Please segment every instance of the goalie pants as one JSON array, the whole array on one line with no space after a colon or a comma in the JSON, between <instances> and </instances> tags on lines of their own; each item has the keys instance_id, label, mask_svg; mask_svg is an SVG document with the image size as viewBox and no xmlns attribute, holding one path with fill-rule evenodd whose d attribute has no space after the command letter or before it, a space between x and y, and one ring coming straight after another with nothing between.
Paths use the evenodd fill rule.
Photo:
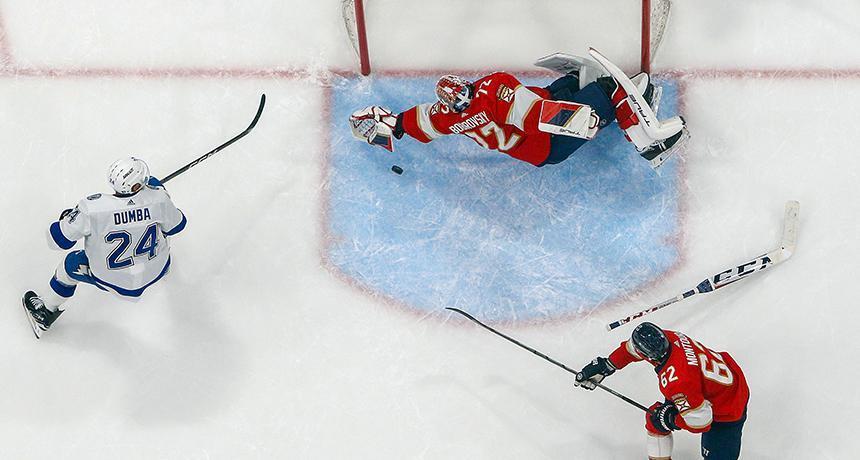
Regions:
<instances>
[{"instance_id":1,"label":"goalie pants","mask_svg":"<svg viewBox=\"0 0 860 460\"><path fill-rule=\"evenodd\" d=\"M712 422L710 430L702 434L701 443L702 455L705 460L736 460L740 457L742 429L747 416L745 411L743 416L738 421L730 422Z\"/></svg>"},{"instance_id":2,"label":"goalie pants","mask_svg":"<svg viewBox=\"0 0 860 460\"><path fill-rule=\"evenodd\" d=\"M596 82L592 82L580 90L578 77L571 75L564 75L545 88L550 94L552 99L579 103L588 105L593 108L600 119L599 128L605 127L615 119L615 111L610 99ZM578 149L587 142L587 140L573 137L551 134L549 157L538 166L561 163L569 157Z\"/></svg>"}]
</instances>

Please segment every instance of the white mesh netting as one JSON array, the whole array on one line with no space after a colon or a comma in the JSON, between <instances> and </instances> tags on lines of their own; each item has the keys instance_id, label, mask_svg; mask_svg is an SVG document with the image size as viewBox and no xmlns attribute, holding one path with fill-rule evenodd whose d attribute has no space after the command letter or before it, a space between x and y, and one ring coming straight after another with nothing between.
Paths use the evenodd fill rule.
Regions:
<instances>
[{"instance_id":1,"label":"white mesh netting","mask_svg":"<svg viewBox=\"0 0 860 460\"><path fill-rule=\"evenodd\" d=\"M653 60L663 41L671 10L671 0L637 0L642 2L642 6L650 9L648 43L641 43L642 48L648 47L649 62ZM365 0L342 0L341 5L343 19L349 40L359 63L367 50L360 43L359 37L360 31L360 24L364 21L359 21L357 17L357 8L361 9L358 14L363 14Z\"/></svg>"}]
</instances>

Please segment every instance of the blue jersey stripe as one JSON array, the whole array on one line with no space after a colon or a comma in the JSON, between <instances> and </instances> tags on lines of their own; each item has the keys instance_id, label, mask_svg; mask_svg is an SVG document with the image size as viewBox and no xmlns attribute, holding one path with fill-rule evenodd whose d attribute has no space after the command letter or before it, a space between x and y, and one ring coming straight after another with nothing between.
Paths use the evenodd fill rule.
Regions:
<instances>
[{"instance_id":1,"label":"blue jersey stripe","mask_svg":"<svg viewBox=\"0 0 860 460\"><path fill-rule=\"evenodd\" d=\"M52 277L49 283L53 291L60 296L64 298L68 298L72 297L76 289L76 286L68 286L58 281L56 277Z\"/></svg>"},{"instance_id":2,"label":"blue jersey stripe","mask_svg":"<svg viewBox=\"0 0 860 460\"><path fill-rule=\"evenodd\" d=\"M53 240L59 247L65 250L70 249L75 245L74 241L67 238L62 232L59 221L53 222L50 227L50 233Z\"/></svg>"},{"instance_id":3,"label":"blue jersey stripe","mask_svg":"<svg viewBox=\"0 0 860 460\"><path fill-rule=\"evenodd\" d=\"M187 219L180 209L180 213L182 214L182 218L181 222L171 229L163 232L164 236L171 236L176 234L182 231L185 227L187 223Z\"/></svg>"}]
</instances>

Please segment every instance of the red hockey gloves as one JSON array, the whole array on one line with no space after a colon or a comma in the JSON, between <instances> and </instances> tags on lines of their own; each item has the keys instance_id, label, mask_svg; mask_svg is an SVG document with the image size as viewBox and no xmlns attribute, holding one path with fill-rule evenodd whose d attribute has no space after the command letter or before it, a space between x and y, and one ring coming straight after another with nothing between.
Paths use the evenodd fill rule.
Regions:
<instances>
[{"instance_id":1,"label":"red hockey gloves","mask_svg":"<svg viewBox=\"0 0 860 460\"><path fill-rule=\"evenodd\" d=\"M597 357L583 368L576 376L575 386L579 386L588 390L594 390L599 383L606 377L614 373L616 368L609 359L601 357Z\"/></svg>"},{"instance_id":2,"label":"red hockey gloves","mask_svg":"<svg viewBox=\"0 0 860 460\"><path fill-rule=\"evenodd\" d=\"M656 402L649 408L649 412L646 415L646 429L650 432L664 435L676 430L682 429L675 423L675 419L679 413L677 408L673 402Z\"/></svg>"}]
</instances>

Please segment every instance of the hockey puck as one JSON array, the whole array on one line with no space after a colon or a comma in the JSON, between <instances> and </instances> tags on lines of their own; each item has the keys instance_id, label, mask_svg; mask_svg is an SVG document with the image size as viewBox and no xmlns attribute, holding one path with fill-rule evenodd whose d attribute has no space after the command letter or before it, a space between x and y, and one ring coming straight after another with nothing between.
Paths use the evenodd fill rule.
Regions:
<instances>
[{"instance_id":1,"label":"hockey puck","mask_svg":"<svg viewBox=\"0 0 860 460\"><path fill-rule=\"evenodd\" d=\"M397 165L392 165L391 170L393 172L399 175L403 173L403 169Z\"/></svg>"}]
</instances>

